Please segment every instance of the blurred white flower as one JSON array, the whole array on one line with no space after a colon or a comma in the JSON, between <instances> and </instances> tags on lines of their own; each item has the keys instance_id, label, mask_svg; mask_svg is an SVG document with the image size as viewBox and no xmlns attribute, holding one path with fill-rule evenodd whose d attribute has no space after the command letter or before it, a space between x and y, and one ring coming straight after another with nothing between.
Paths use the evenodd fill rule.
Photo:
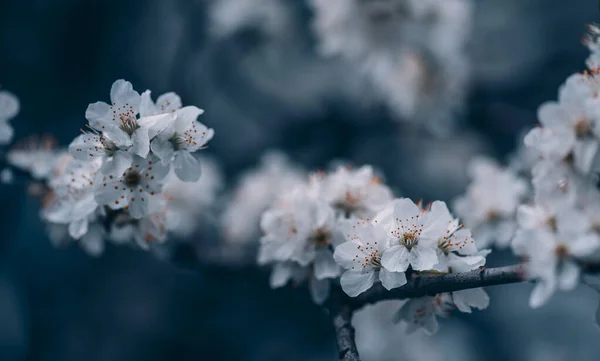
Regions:
<instances>
[{"instance_id":1,"label":"blurred white flower","mask_svg":"<svg viewBox=\"0 0 600 361\"><path fill-rule=\"evenodd\" d=\"M510 242L516 228L515 217L516 209L527 193L527 184L511 170L502 168L492 160L485 158L476 158L470 162L469 172L472 182L468 187L465 195L459 196L454 202L454 211L463 219L466 226L472 230L474 238L478 247L483 248L493 244L499 247L506 247Z\"/></svg>"},{"instance_id":2,"label":"blurred white flower","mask_svg":"<svg viewBox=\"0 0 600 361\"><path fill-rule=\"evenodd\" d=\"M259 240L259 226L261 214L273 203L280 194L292 189L297 185L305 183L306 176L304 172L292 165L286 156L279 152L274 151L264 154L257 168L243 174L234 188L230 199L221 218L221 227L223 236L226 241L241 244Z\"/></svg>"},{"instance_id":3,"label":"blurred white flower","mask_svg":"<svg viewBox=\"0 0 600 361\"><path fill-rule=\"evenodd\" d=\"M5 184L11 184L14 180L14 175L11 169L7 168L0 170L0 183Z\"/></svg>"},{"instance_id":4,"label":"blurred white flower","mask_svg":"<svg viewBox=\"0 0 600 361\"><path fill-rule=\"evenodd\" d=\"M46 179L50 176L58 158L59 153L56 148L57 144L55 139L49 136L39 137L31 136L18 143L8 152L7 157L8 163L20 169L30 173L34 179L41 180Z\"/></svg>"},{"instance_id":5,"label":"blurred white flower","mask_svg":"<svg viewBox=\"0 0 600 361\"><path fill-rule=\"evenodd\" d=\"M381 178L376 176L371 166L363 166L357 169L353 169L345 166L339 166L333 172L326 174L315 174L311 179L314 183L310 185L315 187L319 198L323 200L347 217L352 216L362 218L371 217L385 206L393 197L392 193L388 186L381 183Z\"/></svg>"},{"instance_id":6,"label":"blurred white flower","mask_svg":"<svg viewBox=\"0 0 600 361\"><path fill-rule=\"evenodd\" d=\"M538 111L538 118L542 126L531 130L525 138L525 144L537 150L543 158L557 162L564 160L571 161L578 170L584 173L589 172L598 149L598 136L600 132L600 125L596 121L599 115L600 103L596 98L600 88L600 83L595 74L575 74L568 78L565 84L559 89L559 102L548 102L541 105Z\"/></svg>"},{"instance_id":7,"label":"blurred white flower","mask_svg":"<svg viewBox=\"0 0 600 361\"><path fill-rule=\"evenodd\" d=\"M7 91L0 91L0 145L4 145L9 144L12 139L14 133L13 129L8 122L13 118L19 113L20 105L19 101L17 97L11 93Z\"/></svg>"},{"instance_id":8,"label":"blurred white flower","mask_svg":"<svg viewBox=\"0 0 600 361\"><path fill-rule=\"evenodd\" d=\"M202 167L202 175L197 182L187 182L181 181L172 171L167 177L163 191L164 195L167 200L167 229L181 237L186 237L191 235L202 223L202 219L212 219L212 212L216 210L217 202L219 193L224 187L224 181L222 172L216 161L211 158L205 157L197 157Z\"/></svg>"},{"instance_id":9,"label":"blurred white flower","mask_svg":"<svg viewBox=\"0 0 600 361\"><path fill-rule=\"evenodd\" d=\"M379 96L404 120L427 120L430 129L439 132L446 132L451 128L452 114L461 108L467 85L468 67L464 48L470 26L471 4L469 0L438 1L434 0L395 0L373 1L345 0L310 0L314 13L313 28L318 38L320 52L327 57L339 56L362 71L369 84L375 88Z\"/></svg>"},{"instance_id":10,"label":"blurred white flower","mask_svg":"<svg viewBox=\"0 0 600 361\"><path fill-rule=\"evenodd\" d=\"M433 334L437 332L439 327L437 316L446 317L452 308L452 300L450 294L437 294L439 295L414 298L409 300L401 306L394 318L395 323L403 321L407 324L407 333L411 333L421 328L428 334Z\"/></svg>"},{"instance_id":11,"label":"blurred white flower","mask_svg":"<svg viewBox=\"0 0 600 361\"><path fill-rule=\"evenodd\" d=\"M68 224L68 232L70 237L77 240L81 238L88 233L88 229L90 222L96 221L97 216L98 205L94 197L94 181L101 164L99 159L93 162L81 162L76 160L72 160L64 172L50 179L48 183L51 188L53 201L44 208L41 217L48 222L58 224Z\"/></svg>"},{"instance_id":12,"label":"blurred white flower","mask_svg":"<svg viewBox=\"0 0 600 361\"><path fill-rule=\"evenodd\" d=\"M530 307L538 307L544 304L557 289L565 291L574 289L578 283L581 270L578 262L595 254L600 247L600 236L591 230L591 225L585 215L575 209L568 209L564 208L557 212L553 222L540 224L536 227L518 230L512 245L514 253L527 258L527 276L538 281L530 298Z\"/></svg>"}]
</instances>

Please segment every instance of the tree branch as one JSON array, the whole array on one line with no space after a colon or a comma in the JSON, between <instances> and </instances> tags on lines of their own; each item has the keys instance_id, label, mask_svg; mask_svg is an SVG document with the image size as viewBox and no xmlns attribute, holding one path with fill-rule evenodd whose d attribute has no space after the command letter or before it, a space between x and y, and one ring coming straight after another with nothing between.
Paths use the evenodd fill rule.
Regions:
<instances>
[{"instance_id":1,"label":"tree branch","mask_svg":"<svg viewBox=\"0 0 600 361\"><path fill-rule=\"evenodd\" d=\"M411 279L403 286L388 291L381 284L377 284L362 294L354 298L348 299L353 310L359 309L366 305L386 300L395 300L433 295L442 293L489 286L521 282L526 281L523 265L519 264L515 265L495 268L482 269L461 273L454 273L432 276L419 276Z\"/></svg>"},{"instance_id":2,"label":"tree branch","mask_svg":"<svg viewBox=\"0 0 600 361\"><path fill-rule=\"evenodd\" d=\"M360 361L360 359L355 341L355 330L351 323L353 312L353 308L349 302L350 298L344 294L338 288L332 290L329 300L327 302L326 306L329 312L334 328L336 341L338 352L338 359L341 361Z\"/></svg>"}]
</instances>

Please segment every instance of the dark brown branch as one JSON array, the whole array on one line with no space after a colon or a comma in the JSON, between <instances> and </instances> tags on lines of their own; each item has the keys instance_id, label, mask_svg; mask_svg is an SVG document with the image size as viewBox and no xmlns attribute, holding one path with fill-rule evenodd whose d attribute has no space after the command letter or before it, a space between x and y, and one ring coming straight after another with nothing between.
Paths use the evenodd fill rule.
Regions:
<instances>
[{"instance_id":1,"label":"dark brown branch","mask_svg":"<svg viewBox=\"0 0 600 361\"><path fill-rule=\"evenodd\" d=\"M386 300L395 300L418 297L429 295L495 285L514 283L525 281L523 265L515 265L495 268L481 269L463 273L455 273L432 276L421 276L410 279L407 284L398 288L388 291L381 284L377 284L364 293L354 298L347 300L353 309L358 309L366 305Z\"/></svg>"},{"instance_id":2,"label":"dark brown branch","mask_svg":"<svg viewBox=\"0 0 600 361\"><path fill-rule=\"evenodd\" d=\"M353 311L352 307L348 302L349 298L339 289L333 289L326 306L329 311L331 320L333 324L338 352L338 359L341 361L360 361L360 359L355 341L355 330L351 322Z\"/></svg>"}]
</instances>

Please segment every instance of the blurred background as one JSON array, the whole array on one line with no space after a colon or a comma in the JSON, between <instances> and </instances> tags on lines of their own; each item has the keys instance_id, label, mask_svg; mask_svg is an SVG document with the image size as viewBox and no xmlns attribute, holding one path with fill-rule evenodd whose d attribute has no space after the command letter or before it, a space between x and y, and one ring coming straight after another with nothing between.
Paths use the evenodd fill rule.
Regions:
<instances>
[{"instance_id":1,"label":"blurred background","mask_svg":"<svg viewBox=\"0 0 600 361\"><path fill-rule=\"evenodd\" d=\"M535 124L538 104L556 98L557 89L570 73L583 70L588 51L580 42L586 25L598 19L597 1L529 0L464 0L456 12L433 16L399 12L410 26L402 26L403 37L388 39L364 22L385 23L386 17L364 19L368 7L340 29L352 38L353 25L370 34L361 44L344 43L333 30L318 26L324 2L295 0L92 0L5 0L0 3L0 85L20 97L21 111L13 123L17 140L32 134L53 134L64 147L80 132L88 103L108 100L110 85L118 78L128 79L139 92L150 88L155 96L173 90L185 101L205 109L202 121L217 132L207 151L223 172L225 193L233 188L244 173L256 167L267 149L281 149L297 167L310 170L327 168L332 161L375 165L398 194L416 199L448 201L465 190L468 180L465 169L468 158L483 153L506 163L518 145L522 132ZM38 216L39 200L28 195L22 184L0 186L2 236L0 240L0 360L96 361L107 360L334 360L337 352L327 315L311 301L305 290L269 289L267 272L250 266L193 271L162 261L153 254L110 245L100 258L89 257L79 248L54 249ZM571 293L556 295L546 306L532 312L526 303L532 285L523 284L490 289L491 305L486 311L456 315L442 321L441 332L434 336L414 335L407 338L401 328L390 321L395 304L383 304L356 315L359 349L364 360L594 360L600 352L600 332L592 323L599 296L583 286ZM203 245L218 243L220 225L210 221L192 237L196 253L203 253ZM489 257L491 265L508 264L510 256L499 252ZM361 3L403 3L395 0L346 1ZM401 42L402 47L393 50L386 41ZM381 53L386 53L375 60L364 54Z\"/></svg>"}]
</instances>

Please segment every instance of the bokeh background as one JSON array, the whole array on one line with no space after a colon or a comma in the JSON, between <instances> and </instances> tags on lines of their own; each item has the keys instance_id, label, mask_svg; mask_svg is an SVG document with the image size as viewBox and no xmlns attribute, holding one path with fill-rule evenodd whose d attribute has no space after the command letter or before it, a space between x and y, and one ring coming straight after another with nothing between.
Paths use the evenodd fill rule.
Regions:
<instances>
[{"instance_id":1,"label":"bokeh background","mask_svg":"<svg viewBox=\"0 0 600 361\"><path fill-rule=\"evenodd\" d=\"M600 14L596 0L476 0L467 49L470 77L466 102L453 133L441 137L401 122L382 105L364 106L344 95L339 85L353 73L314 59L314 35L310 33L311 10L300 0L280 0L293 10L284 34L275 38L258 22L249 21L222 36L211 31L210 1L192 0L3 0L0 4L0 84L21 98L21 113L13 122L17 139L33 134L50 133L66 146L85 123L84 113L88 103L108 99L108 91L114 79L126 78L139 90L152 89L155 95L175 90L187 104L195 104L206 110L202 121L217 131L208 151L224 170L226 185L231 187L242 173L255 166L266 149L280 149L304 169L324 168L334 159L375 166L386 175L386 181L403 195L416 198L449 200L463 191L468 181L464 170L468 158L476 154L486 154L504 162L517 145L522 131L536 123L536 109L541 102L556 98L557 88L569 74L583 69L587 51L580 41L587 23L595 22ZM96 361L145 360L247 360L266 361L335 360L335 344L326 313L313 304L304 290L289 289L269 290L267 272L252 267L195 272L158 259L155 255L110 245L101 258L91 258L77 247L53 249L38 216L39 200L28 195L23 184L0 186L0 360ZM491 289L491 305L486 311L457 315L443 321L440 333L430 337L417 335L407 342L401 329L390 322L394 304L385 304L356 315L359 347L365 360L595 360L600 352L600 332L592 323L599 296L582 286L573 293L556 295L544 308L533 311L526 305L531 286L526 284ZM510 256L501 253L490 256L492 266L510 262Z\"/></svg>"}]
</instances>

